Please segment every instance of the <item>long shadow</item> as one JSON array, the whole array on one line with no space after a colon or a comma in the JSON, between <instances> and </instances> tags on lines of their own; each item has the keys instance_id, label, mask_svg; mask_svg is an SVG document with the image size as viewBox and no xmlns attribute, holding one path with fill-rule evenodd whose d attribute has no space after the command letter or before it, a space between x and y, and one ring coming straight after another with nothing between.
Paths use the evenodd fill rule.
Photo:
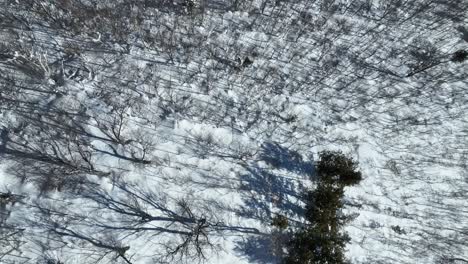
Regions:
<instances>
[{"instance_id":1,"label":"long shadow","mask_svg":"<svg viewBox=\"0 0 468 264\"><path fill-rule=\"evenodd\" d=\"M300 174L303 174L311 176L314 174L314 167L311 161L304 161L301 155L295 151L283 147L277 143L273 142L268 142L263 144L261 153L260 158L264 161L269 164L273 167L277 169L283 169Z\"/></svg>"},{"instance_id":2,"label":"long shadow","mask_svg":"<svg viewBox=\"0 0 468 264\"><path fill-rule=\"evenodd\" d=\"M303 187L300 180L308 178L309 180L314 174L314 167L312 161L305 161L300 154L296 152L283 147L276 143L268 142L263 145L260 160L265 162L268 166L262 166L257 162L252 162L246 166L246 173L240 175L244 206L237 211L237 214L243 217L258 220L266 226L271 225L272 218L275 216L275 212L282 214L290 219L290 224L294 223L293 219L296 219L304 214L304 210L301 204L305 187ZM248 258L250 262L257 263L279 263L279 258L273 252L274 247L272 237L268 235L257 236L244 237L242 241L237 241L236 250L238 253ZM292 177L285 177L284 174L293 175ZM279 171L283 175L278 175Z\"/></svg>"},{"instance_id":3,"label":"long shadow","mask_svg":"<svg viewBox=\"0 0 468 264\"><path fill-rule=\"evenodd\" d=\"M256 219L265 222L269 223L272 217L271 207L277 207L284 215L291 216L300 215L303 213L303 209L294 200L301 200L298 190L301 186L292 179L276 175L263 168L255 167L247 167L247 173L241 175L242 188L245 193L244 199L244 205L237 213L243 217Z\"/></svg>"},{"instance_id":4,"label":"long shadow","mask_svg":"<svg viewBox=\"0 0 468 264\"><path fill-rule=\"evenodd\" d=\"M269 235L264 235L260 236L251 236L244 240L238 242L235 248L236 251L241 253L243 256L247 257L249 263L260 263L264 264L271 263L278 263L281 261L280 257L274 255L272 250L275 246L274 247L273 241Z\"/></svg>"}]
</instances>

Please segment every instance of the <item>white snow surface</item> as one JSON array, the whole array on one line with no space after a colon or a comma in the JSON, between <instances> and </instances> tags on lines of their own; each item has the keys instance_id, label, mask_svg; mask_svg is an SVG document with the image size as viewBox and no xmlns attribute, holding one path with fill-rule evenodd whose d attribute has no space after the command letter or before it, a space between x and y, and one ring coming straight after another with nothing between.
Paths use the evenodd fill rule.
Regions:
<instances>
[{"instance_id":1,"label":"white snow surface","mask_svg":"<svg viewBox=\"0 0 468 264\"><path fill-rule=\"evenodd\" d=\"M61 96L17 87L20 98L37 104L38 109L82 114L87 146L95 170L108 173L104 175L80 173L81 177L106 194L116 199L127 199L127 192L115 186L115 178L136 190L153 194L171 208L176 208L178 200L183 198L195 207L193 212L227 228L211 234L216 247L206 252L206 262L214 264L279 263L279 258L271 253L272 229L270 223L273 216L282 214L290 218L290 228L297 228L303 220L301 195L306 188L314 188L313 163L321 150L340 150L357 160L364 177L360 185L345 188L345 213L355 216L345 227L351 238L345 254L352 263L439 263L444 258L468 259L468 122L467 63L454 63L448 60L454 51L468 47L455 28L468 22L462 15L461 21L443 20L430 27L431 18L418 13L414 18L390 24L391 18L382 23L344 9L335 13L307 1L279 1L279 7L269 3L262 9L262 0L236 11L206 8L204 15L181 15L153 8L154 20L147 19L126 38L129 46L106 39L108 34L72 35L54 28L33 28L39 52L49 52L49 65L62 56L50 42L65 43L74 40L85 46L74 62L63 66L82 71L65 80L62 86L46 81L37 86L46 90L53 86ZM39 214L30 206L40 203L61 211L65 215L50 215L58 222L67 220L70 227L98 240L129 247L126 255L133 264L158 263L157 253L164 250L162 245L180 240L177 235L148 232L105 231L99 224L124 225L128 219L99 206L76 191L54 189L44 193L38 190L36 180L19 181L18 172L35 162L1 153L0 191L21 195L21 201L2 209L9 212L4 224L27 227L21 238L21 250L1 259L2 263L39 263L46 256L67 263L125 263L123 259L111 254L99 258L92 244L75 238L49 236ZM30 149L50 153L50 146L32 140L49 132L39 129L40 124L46 125L47 115L31 121L13 107L0 110L0 126L9 128L22 127L22 132L11 136L7 147L16 147L10 142L29 139ZM444 62L412 76L409 49L422 44L437 48L437 57ZM108 127L119 118L121 126L120 136L123 143L110 142L103 124ZM62 143L80 136L57 128L57 134L46 138ZM156 45L138 38L146 29L157 37ZM139 201L147 214L158 215L161 210ZM63 156L74 161L82 159L76 152ZM143 227L172 227L150 222ZM246 66L239 64L247 57L254 63ZM30 78L19 71L15 78ZM98 44L87 43L99 35ZM15 72L2 63L1 70ZM63 124L74 118L63 115ZM45 250L40 243L47 243L52 246ZM25 169L26 178L35 171ZM69 220L66 215L77 215ZM372 16L378 17L379 9Z\"/></svg>"}]
</instances>

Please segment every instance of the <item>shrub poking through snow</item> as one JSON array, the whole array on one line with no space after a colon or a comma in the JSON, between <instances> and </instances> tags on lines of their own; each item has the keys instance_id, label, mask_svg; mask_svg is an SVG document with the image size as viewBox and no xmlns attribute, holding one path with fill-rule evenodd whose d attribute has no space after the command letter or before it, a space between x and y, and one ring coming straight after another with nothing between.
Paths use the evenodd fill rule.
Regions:
<instances>
[{"instance_id":1,"label":"shrub poking through snow","mask_svg":"<svg viewBox=\"0 0 468 264\"><path fill-rule=\"evenodd\" d=\"M273 217L271 224L272 226L276 227L281 230L283 230L287 228L289 224L288 225L288 220L286 216L280 214Z\"/></svg>"},{"instance_id":2,"label":"shrub poking through snow","mask_svg":"<svg viewBox=\"0 0 468 264\"><path fill-rule=\"evenodd\" d=\"M468 58L468 51L464 50L457 50L453 55L451 61L454 62L462 63L463 62Z\"/></svg>"}]
</instances>

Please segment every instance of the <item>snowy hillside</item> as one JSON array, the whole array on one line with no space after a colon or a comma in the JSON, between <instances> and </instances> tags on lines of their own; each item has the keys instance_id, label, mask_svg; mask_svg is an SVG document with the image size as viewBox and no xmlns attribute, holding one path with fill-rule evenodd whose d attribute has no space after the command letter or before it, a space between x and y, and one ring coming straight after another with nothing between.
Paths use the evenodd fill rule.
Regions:
<instances>
[{"instance_id":1,"label":"snowy hillside","mask_svg":"<svg viewBox=\"0 0 468 264\"><path fill-rule=\"evenodd\" d=\"M359 185L345 188L344 212L353 218L345 226L351 240L345 251L350 263L468 263L468 2L464 0L389 0L385 1L349 0L292 1L288 0L49 0L0 0L0 263L220 263L281 263L284 252L276 229L270 224L276 215L285 215L289 221L284 236L304 225L304 191L316 187L314 168L320 150L340 150L358 161L363 178Z\"/></svg>"}]
</instances>

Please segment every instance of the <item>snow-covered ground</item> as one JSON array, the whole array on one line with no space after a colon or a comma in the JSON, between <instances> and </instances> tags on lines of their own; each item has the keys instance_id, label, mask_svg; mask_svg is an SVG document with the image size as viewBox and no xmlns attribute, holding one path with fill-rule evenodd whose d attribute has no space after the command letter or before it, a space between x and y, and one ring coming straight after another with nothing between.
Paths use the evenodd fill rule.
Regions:
<instances>
[{"instance_id":1,"label":"snow-covered ground","mask_svg":"<svg viewBox=\"0 0 468 264\"><path fill-rule=\"evenodd\" d=\"M456 259L468 259L468 103L467 62L451 62L454 53L467 48L467 5L462 1L242 1L200 1L190 8L167 3L160 6L125 5L129 1L101 2L90 10L110 9L109 13L67 13L62 10L79 10L67 1L25 3L0 0L3 9L0 49L0 110L2 171L0 175L0 191L18 194L17 203L0 204L4 237L15 237L0 250L1 263L33 263L53 259L69 263L174 263L178 258L160 258L187 240L187 232L206 230L212 246L204 247L203 256L210 263L278 263L280 257L272 253L275 241L270 222L277 213L290 218L290 229L297 228L302 220L302 194L306 188L313 188L313 163L320 150L340 150L359 160L364 179L358 186L346 188L346 213L355 216L346 228L351 238L346 255L354 263L449 263ZM197 248L190 248L182 262L196 262ZM109 17L122 24L106 22Z\"/></svg>"}]
</instances>

